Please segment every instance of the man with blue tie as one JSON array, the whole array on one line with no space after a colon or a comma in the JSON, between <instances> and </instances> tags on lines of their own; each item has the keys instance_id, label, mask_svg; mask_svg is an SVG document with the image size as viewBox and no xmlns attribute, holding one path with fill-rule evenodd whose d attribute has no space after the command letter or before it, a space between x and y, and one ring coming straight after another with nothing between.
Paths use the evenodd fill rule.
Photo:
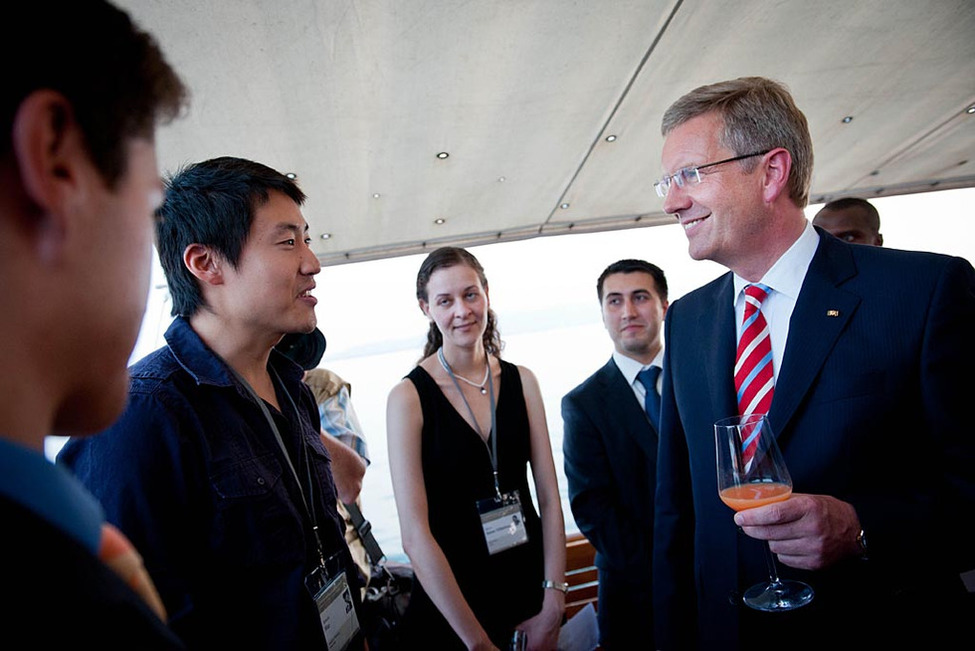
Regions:
<instances>
[{"instance_id":1,"label":"man with blue tie","mask_svg":"<svg viewBox=\"0 0 975 651\"><path fill-rule=\"evenodd\" d=\"M811 225L804 215L812 172L812 144L806 120L783 85L765 78L747 77L700 87L677 100L663 115L663 177L655 185L665 211L677 217L688 239L691 258L718 261L730 272L674 302L668 311L654 525L654 595L657 649L757 648L770 643L790 648L948 648L961 639L970 616L960 573L975 567L971 517L975 510L975 442L970 421L971 370L975 364L975 269L957 257L848 244ZM718 499L713 425L719 418L765 411L792 477L793 493L787 500L734 513ZM741 591L769 576L764 541L778 560L779 578L803 580L816 591L810 604L787 612L759 612L742 604Z\"/></svg>"},{"instance_id":2,"label":"man with blue tie","mask_svg":"<svg viewBox=\"0 0 975 651\"><path fill-rule=\"evenodd\" d=\"M610 264L598 278L597 289L604 324L615 346L611 360L562 399L564 461L572 513L579 528L596 549L596 564L599 572L598 619L602 649L628 648L636 641L652 649L651 554L657 430L660 409L659 378L663 354L662 325L668 306L666 277L660 268L642 260L627 259Z\"/></svg>"}]
</instances>

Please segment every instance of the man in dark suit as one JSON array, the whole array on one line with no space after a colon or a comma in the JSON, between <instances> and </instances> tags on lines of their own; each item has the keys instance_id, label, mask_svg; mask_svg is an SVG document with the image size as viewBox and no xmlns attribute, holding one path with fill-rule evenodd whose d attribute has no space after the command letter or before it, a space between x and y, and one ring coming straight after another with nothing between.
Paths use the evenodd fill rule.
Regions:
<instances>
[{"instance_id":1,"label":"man in dark suit","mask_svg":"<svg viewBox=\"0 0 975 651\"><path fill-rule=\"evenodd\" d=\"M643 646L652 640L651 552L659 395L658 378L663 355L662 326L668 305L666 277L659 267L641 260L620 260L606 268L596 283L604 324L616 349L608 362L561 400L564 429L563 449L570 504L576 523L595 548L599 576L598 613L600 645L605 649L627 648L637 640Z\"/></svg>"},{"instance_id":2,"label":"man in dark suit","mask_svg":"<svg viewBox=\"0 0 975 651\"><path fill-rule=\"evenodd\" d=\"M0 619L5 641L26 647L150 649L183 648L163 622L164 610L138 556L114 528L106 525L101 505L66 471L48 461L43 450L48 434L88 434L111 424L125 407L128 381L126 366L137 337L146 302L151 266L152 212L162 197L153 138L157 123L176 116L184 103L185 89L151 37L134 26L125 13L104 2L86 0L68 3L39 0L9 7L0 30L0 59L6 62L0 114L0 281L5 304L0 319L0 574L6 598Z\"/></svg>"},{"instance_id":3,"label":"man in dark suit","mask_svg":"<svg viewBox=\"0 0 975 651\"><path fill-rule=\"evenodd\" d=\"M970 371L975 365L975 272L965 259L847 244L814 228L804 217L812 168L812 147L805 118L783 85L761 78L743 78L698 88L675 102L664 115L663 179L655 185L667 211L675 215L686 232L691 258L714 260L731 272L674 302L667 315L653 564L658 648L738 648L774 643L789 648L936 648L961 638L965 593L958 574L975 566L975 545L970 526L975 507L975 441L967 405L971 399ZM795 492L785 501L734 514L717 496L713 422L740 413L734 382L737 332L744 312L744 288L755 282L770 288L760 310L768 324L774 380L769 418L792 477ZM760 613L742 605L740 592L768 577L763 540L777 557L780 577L802 579L816 590L812 604L789 612Z\"/></svg>"}]
</instances>

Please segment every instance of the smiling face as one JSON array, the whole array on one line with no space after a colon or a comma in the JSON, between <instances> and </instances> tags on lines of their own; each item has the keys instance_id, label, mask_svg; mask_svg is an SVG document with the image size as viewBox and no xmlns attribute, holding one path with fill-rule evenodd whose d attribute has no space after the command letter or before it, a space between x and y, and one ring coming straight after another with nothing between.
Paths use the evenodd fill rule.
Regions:
<instances>
[{"instance_id":1,"label":"smiling face","mask_svg":"<svg viewBox=\"0 0 975 651\"><path fill-rule=\"evenodd\" d=\"M678 217L688 239L690 256L695 260L708 259L734 269L735 261L753 245L769 224L762 198L762 165L758 163L750 173L743 166L764 160L764 156L701 170L701 184L689 183L682 187L672 184L664 202L664 211ZM668 174L685 167L699 166L733 157L739 154L722 144L723 119L717 113L711 112L690 119L673 129L666 137L662 157L663 170Z\"/></svg>"},{"instance_id":2,"label":"smiling face","mask_svg":"<svg viewBox=\"0 0 975 651\"><path fill-rule=\"evenodd\" d=\"M318 300L310 294L315 287L314 277L321 269L318 259L309 247L308 226L299 207L292 199L277 191L271 191L267 202L257 208L236 268L223 261L223 290L213 299L217 310L256 336L278 339L286 333L311 332L317 324L315 309Z\"/></svg>"},{"instance_id":3,"label":"smiling face","mask_svg":"<svg viewBox=\"0 0 975 651\"><path fill-rule=\"evenodd\" d=\"M438 269L432 273L426 287L427 300L420 300L421 310L435 322L443 337L444 343L461 347L474 347L481 343L487 324L489 301L487 289L483 286L476 270L464 263Z\"/></svg>"},{"instance_id":4,"label":"smiling face","mask_svg":"<svg viewBox=\"0 0 975 651\"><path fill-rule=\"evenodd\" d=\"M661 350L662 325L668 305L666 300L661 298L653 278L650 274L640 271L610 274L603 281L602 315L604 324L618 352L648 365Z\"/></svg>"}]
</instances>

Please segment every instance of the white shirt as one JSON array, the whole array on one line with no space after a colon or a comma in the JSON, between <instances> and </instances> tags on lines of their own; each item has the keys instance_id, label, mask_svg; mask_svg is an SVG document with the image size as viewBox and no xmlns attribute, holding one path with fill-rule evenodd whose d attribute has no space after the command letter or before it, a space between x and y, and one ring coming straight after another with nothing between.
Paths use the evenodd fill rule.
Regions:
<instances>
[{"instance_id":1,"label":"white shirt","mask_svg":"<svg viewBox=\"0 0 975 651\"><path fill-rule=\"evenodd\" d=\"M772 289L760 308L769 328L773 359L773 375L777 379L787 342L790 320L806 274L820 241L819 236L812 225L808 222L799 238L773 265L759 281ZM734 297L737 341L740 337L744 308L744 287L752 284L735 274L733 278L734 282Z\"/></svg>"},{"instance_id":2,"label":"white shirt","mask_svg":"<svg viewBox=\"0 0 975 651\"><path fill-rule=\"evenodd\" d=\"M643 365L640 362L614 350L613 355L614 361L626 380L630 385L641 409L643 409L645 404L646 390L641 382L636 378L639 372L651 366L657 366L662 368L663 352L663 346L649 365ZM657 378L657 392L660 393L662 379L662 375Z\"/></svg>"}]
</instances>

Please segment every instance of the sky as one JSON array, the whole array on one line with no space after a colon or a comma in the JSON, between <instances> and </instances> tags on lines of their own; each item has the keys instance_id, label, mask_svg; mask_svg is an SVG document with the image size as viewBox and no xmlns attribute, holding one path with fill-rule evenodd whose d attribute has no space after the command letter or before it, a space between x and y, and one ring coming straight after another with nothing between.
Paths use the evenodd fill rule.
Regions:
<instances>
[{"instance_id":1,"label":"sky","mask_svg":"<svg viewBox=\"0 0 975 651\"><path fill-rule=\"evenodd\" d=\"M562 464L560 398L606 362L612 353L612 344L603 327L594 283L606 265L623 258L643 258L660 266L667 275L671 302L725 272L724 268L712 262L690 260L683 230L675 224L609 232L553 236L469 248L483 265L489 282L491 305L498 317L505 359L533 370L541 386L559 480L567 531L577 530L568 507ZM389 391L417 363L426 337L427 321L415 304L415 276L425 254L325 267L316 279L319 327L327 338L327 349L320 365L336 371L352 384L352 400L370 446L371 463L365 478L362 499L363 512L388 557L403 559L389 476L385 442L385 401ZM975 188L871 199L880 213L885 247L956 254L975 263L975 192ZM171 321L164 277L157 263L142 331L132 356L132 362L164 344L162 336ZM47 454L54 455L62 440L51 438ZM805 211L810 220L821 205L811 205Z\"/></svg>"}]
</instances>

